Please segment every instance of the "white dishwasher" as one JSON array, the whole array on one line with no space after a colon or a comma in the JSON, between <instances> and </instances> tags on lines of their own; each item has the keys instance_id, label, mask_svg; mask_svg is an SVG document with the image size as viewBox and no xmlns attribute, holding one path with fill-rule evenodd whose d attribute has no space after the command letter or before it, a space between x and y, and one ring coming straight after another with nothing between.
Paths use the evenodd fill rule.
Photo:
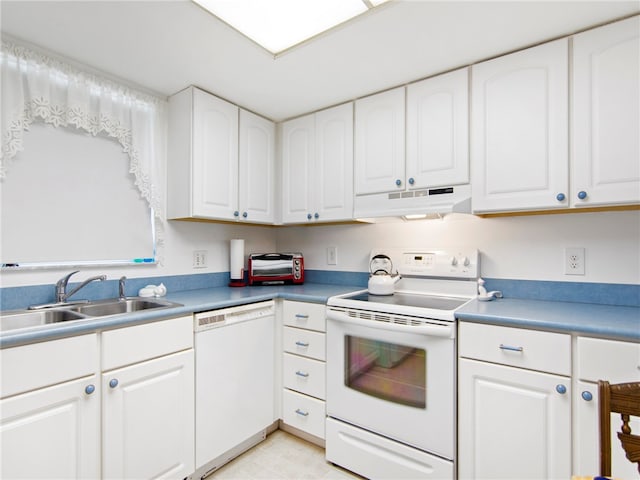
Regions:
<instances>
[{"instance_id":1,"label":"white dishwasher","mask_svg":"<svg viewBox=\"0 0 640 480\"><path fill-rule=\"evenodd\" d=\"M192 478L203 478L266 437L266 429L274 423L274 348L275 335L274 300L194 314L196 387L195 424L196 470Z\"/></svg>"}]
</instances>

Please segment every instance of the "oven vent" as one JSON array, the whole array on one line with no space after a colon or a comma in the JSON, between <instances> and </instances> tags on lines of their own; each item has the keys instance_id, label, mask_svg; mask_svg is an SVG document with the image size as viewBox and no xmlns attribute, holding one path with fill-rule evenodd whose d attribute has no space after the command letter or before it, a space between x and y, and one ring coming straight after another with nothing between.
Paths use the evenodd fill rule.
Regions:
<instances>
[{"instance_id":1,"label":"oven vent","mask_svg":"<svg viewBox=\"0 0 640 480\"><path fill-rule=\"evenodd\" d=\"M435 324L439 325L451 323L450 322L416 317L383 313L379 312L363 311L351 309L346 309L331 307L334 310L341 311L350 317L364 320L381 322L411 326L422 326L428 324Z\"/></svg>"}]
</instances>

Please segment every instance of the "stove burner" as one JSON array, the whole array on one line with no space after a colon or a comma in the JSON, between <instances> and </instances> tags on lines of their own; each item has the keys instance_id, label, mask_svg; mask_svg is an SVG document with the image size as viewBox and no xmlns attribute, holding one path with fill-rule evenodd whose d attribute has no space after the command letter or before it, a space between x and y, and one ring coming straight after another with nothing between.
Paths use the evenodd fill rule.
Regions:
<instances>
[{"instance_id":1,"label":"stove burner","mask_svg":"<svg viewBox=\"0 0 640 480\"><path fill-rule=\"evenodd\" d=\"M431 309L436 310L443 310L447 311L454 310L469 301L469 298L424 295L420 294L396 293L392 295L372 295L367 292L363 292L350 296L344 297L345 300L354 300L380 304L399 306L406 306Z\"/></svg>"}]
</instances>

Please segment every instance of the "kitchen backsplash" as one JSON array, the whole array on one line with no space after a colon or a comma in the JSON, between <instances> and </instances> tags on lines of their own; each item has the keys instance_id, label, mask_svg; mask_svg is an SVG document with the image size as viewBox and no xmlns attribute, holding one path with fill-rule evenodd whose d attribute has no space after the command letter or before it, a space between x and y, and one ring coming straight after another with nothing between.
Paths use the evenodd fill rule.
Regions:
<instances>
[{"instance_id":1,"label":"kitchen backsplash","mask_svg":"<svg viewBox=\"0 0 640 480\"><path fill-rule=\"evenodd\" d=\"M485 287L489 290L501 290L505 298L521 298L525 299L618 305L640 307L640 285L597 283L540 281L485 278ZM126 295L136 296L139 289L149 284L164 284L169 292L207 288L226 287L229 282L229 272L135 278L126 279ZM0 309L5 310L25 308L30 305L54 302L54 285L34 285L30 286L0 288ZM368 272L345 272L321 270L305 270L306 283L315 283L341 285L366 288L368 276ZM118 297L118 279L95 282L83 288L81 298L92 300Z\"/></svg>"}]
</instances>

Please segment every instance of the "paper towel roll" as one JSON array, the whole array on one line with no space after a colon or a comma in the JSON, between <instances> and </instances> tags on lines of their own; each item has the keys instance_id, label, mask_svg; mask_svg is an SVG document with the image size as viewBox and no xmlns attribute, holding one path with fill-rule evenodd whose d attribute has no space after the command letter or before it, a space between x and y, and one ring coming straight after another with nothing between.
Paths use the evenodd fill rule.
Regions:
<instances>
[{"instance_id":1,"label":"paper towel roll","mask_svg":"<svg viewBox=\"0 0 640 480\"><path fill-rule=\"evenodd\" d=\"M230 242L230 276L231 280L244 280L244 239L232 239Z\"/></svg>"}]
</instances>

